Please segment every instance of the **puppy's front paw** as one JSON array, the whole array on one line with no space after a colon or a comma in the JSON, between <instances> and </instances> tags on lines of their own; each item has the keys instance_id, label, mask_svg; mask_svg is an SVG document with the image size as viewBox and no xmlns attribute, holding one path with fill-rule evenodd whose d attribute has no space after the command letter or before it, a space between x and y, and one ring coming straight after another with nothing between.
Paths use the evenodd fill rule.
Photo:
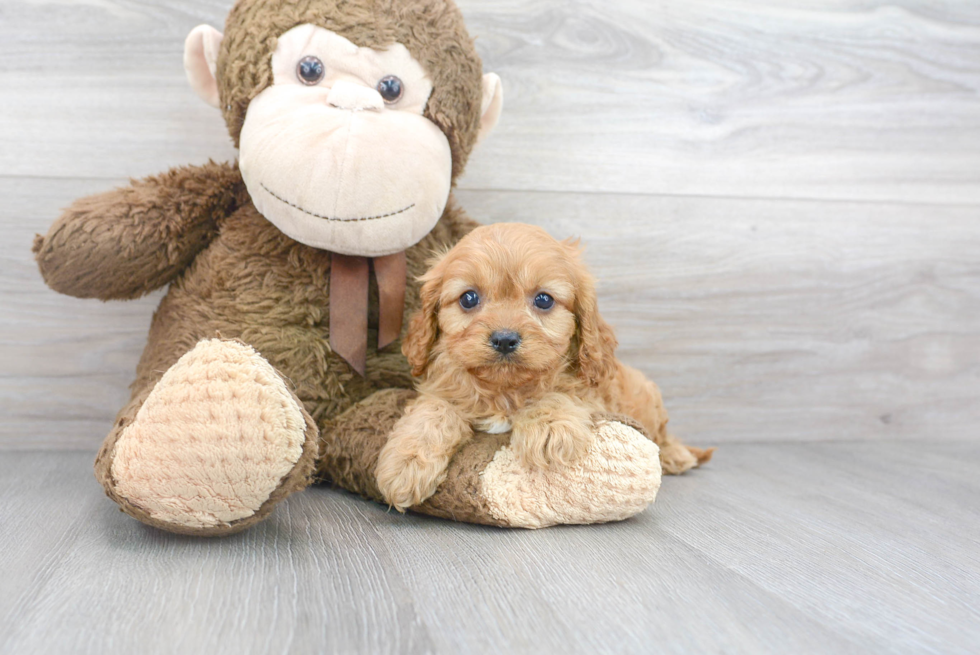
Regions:
<instances>
[{"instance_id":1,"label":"puppy's front paw","mask_svg":"<svg viewBox=\"0 0 980 655\"><path fill-rule=\"evenodd\" d=\"M594 439L592 423L578 420L557 418L552 420L542 420L523 422L514 426L511 443L513 449L527 467L535 467L548 468L552 466L567 466L575 463L583 457Z\"/></svg>"},{"instance_id":2,"label":"puppy's front paw","mask_svg":"<svg viewBox=\"0 0 980 655\"><path fill-rule=\"evenodd\" d=\"M376 480L380 491L387 502L400 512L419 504L434 494L439 485L445 480L448 461L443 458L427 456L421 452L408 452L386 446L381 452L376 470Z\"/></svg>"}]
</instances>

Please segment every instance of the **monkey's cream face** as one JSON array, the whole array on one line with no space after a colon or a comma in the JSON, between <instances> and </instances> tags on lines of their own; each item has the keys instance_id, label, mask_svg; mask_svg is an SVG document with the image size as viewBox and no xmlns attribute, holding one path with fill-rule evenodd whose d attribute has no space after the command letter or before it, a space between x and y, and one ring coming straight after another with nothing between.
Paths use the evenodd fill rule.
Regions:
<instances>
[{"instance_id":1,"label":"monkey's cream face","mask_svg":"<svg viewBox=\"0 0 980 655\"><path fill-rule=\"evenodd\" d=\"M272 61L275 82L250 101L240 139L240 170L257 210L290 237L308 245L348 255L379 256L402 251L428 234L442 214L450 192L452 160L449 142L441 130L423 115L433 86L422 67L400 43L383 51L359 47L334 32L312 25L301 25L280 35Z\"/></svg>"}]
</instances>

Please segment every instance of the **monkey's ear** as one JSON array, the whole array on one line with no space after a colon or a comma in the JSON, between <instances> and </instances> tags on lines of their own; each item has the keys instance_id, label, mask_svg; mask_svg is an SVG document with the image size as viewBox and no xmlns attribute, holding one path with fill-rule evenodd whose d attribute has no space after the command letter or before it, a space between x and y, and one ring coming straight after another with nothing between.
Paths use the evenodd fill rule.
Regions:
<instances>
[{"instance_id":1,"label":"monkey's ear","mask_svg":"<svg viewBox=\"0 0 980 655\"><path fill-rule=\"evenodd\" d=\"M200 25L192 30L185 41L184 60L185 71L189 82L194 91L207 103L216 108L220 106L220 100L216 77L217 61L223 34L209 25Z\"/></svg>"},{"instance_id":2,"label":"monkey's ear","mask_svg":"<svg viewBox=\"0 0 980 655\"><path fill-rule=\"evenodd\" d=\"M502 112L503 98L502 84L499 76L494 73L488 73L483 76L482 85L483 93L481 107L481 117L479 130L477 138L477 143L485 139L496 125Z\"/></svg>"}]
</instances>

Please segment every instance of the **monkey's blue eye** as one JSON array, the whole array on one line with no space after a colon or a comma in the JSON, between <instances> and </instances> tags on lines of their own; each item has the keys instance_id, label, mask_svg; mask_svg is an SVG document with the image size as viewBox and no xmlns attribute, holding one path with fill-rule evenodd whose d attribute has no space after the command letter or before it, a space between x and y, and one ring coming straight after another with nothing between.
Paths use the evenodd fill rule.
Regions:
<instances>
[{"instance_id":1,"label":"monkey's blue eye","mask_svg":"<svg viewBox=\"0 0 980 655\"><path fill-rule=\"evenodd\" d=\"M554 304L554 300L553 297L546 293L538 293L534 299L534 306L542 310L548 310L552 308Z\"/></svg>"},{"instance_id":2,"label":"monkey's blue eye","mask_svg":"<svg viewBox=\"0 0 980 655\"><path fill-rule=\"evenodd\" d=\"M400 79L392 74L381 79L378 83L376 88L386 104L391 104L397 102L403 94L403 85Z\"/></svg>"},{"instance_id":3,"label":"monkey's blue eye","mask_svg":"<svg viewBox=\"0 0 980 655\"><path fill-rule=\"evenodd\" d=\"M297 64L297 77L302 83L310 86L315 85L324 78L324 66L321 60L314 56L306 56Z\"/></svg>"},{"instance_id":4,"label":"monkey's blue eye","mask_svg":"<svg viewBox=\"0 0 980 655\"><path fill-rule=\"evenodd\" d=\"M469 310L474 308L479 304L480 298L477 292L471 290L463 293L459 299L460 306L464 309Z\"/></svg>"}]
</instances>

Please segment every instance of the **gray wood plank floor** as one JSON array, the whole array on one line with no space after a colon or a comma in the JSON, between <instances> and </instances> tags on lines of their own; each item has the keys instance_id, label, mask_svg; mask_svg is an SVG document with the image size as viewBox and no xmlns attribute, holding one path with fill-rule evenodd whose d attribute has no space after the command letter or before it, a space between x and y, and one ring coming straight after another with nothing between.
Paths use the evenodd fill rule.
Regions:
<instances>
[{"instance_id":1,"label":"gray wood plank floor","mask_svg":"<svg viewBox=\"0 0 980 655\"><path fill-rule=\"evenodd\" d=\"M220 540L186 539L147 528L118 512L91 477L89 452L9 453L0 454L0 653L303 653L326 652L403 653L517 652L612 653L975 653L980 639L980 577L978 443L939 442L930 444L743 444L724 447L708 470L666 480L660 500L640 516L619 524L511 532L398 514L335 489L313 488L287 500L269 521L244 534Z\"/></svg>"}]
</instances>

